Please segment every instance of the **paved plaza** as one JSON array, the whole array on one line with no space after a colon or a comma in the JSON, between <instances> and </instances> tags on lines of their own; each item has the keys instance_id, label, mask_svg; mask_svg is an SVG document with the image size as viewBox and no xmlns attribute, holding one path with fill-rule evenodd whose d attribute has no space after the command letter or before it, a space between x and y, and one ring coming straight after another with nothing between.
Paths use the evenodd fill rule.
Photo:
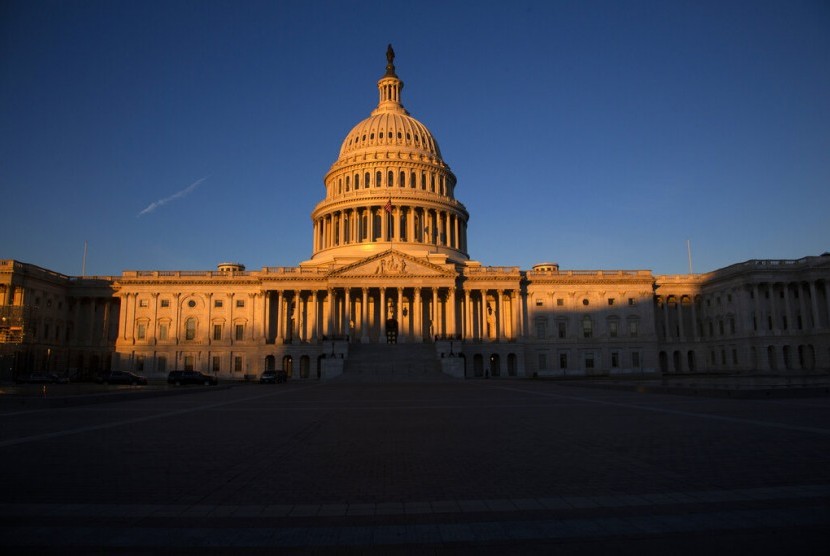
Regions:
<instances>
[{"instance_id":1,"label":"paved plaza","mask_svg":"<svg viewBox=\"0 0 830 556\"><path fill-rule=\"evenodd\" d=\"M830 398L731 399L599 388L557 382L481 380L399 384L295 383L280 385L241 384L225 389L196 388L179 395L123 398L113 402L46 408L0 403L0 469L4 482L0 502L0 549L32 554L177 554L302 553L451 554L734 553L824 553L830 534Z\"/></svg>"}]
</instances>

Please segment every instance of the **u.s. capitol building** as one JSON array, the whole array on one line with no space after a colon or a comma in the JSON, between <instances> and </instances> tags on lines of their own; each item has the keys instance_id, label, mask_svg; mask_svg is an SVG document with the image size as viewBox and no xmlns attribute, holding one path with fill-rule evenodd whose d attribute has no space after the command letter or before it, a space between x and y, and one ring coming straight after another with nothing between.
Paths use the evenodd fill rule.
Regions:
<instances>
[{"instance_id":1,"label":"u.s. capitol building","mask_svg":"<svg viewBox=\"0 0 830 556\"><path fill-rule=\"evenodd\" d=\"M409 114L402 104L403 83L397 76L391 47L385 73L378 82L379 102L370 115L345 134L338 157L324 177L324 197L312 211L312 253L296 267L266 267L254 272L237 263L221 263L215 271L127 271L112 277L72 277L14 260L0 260L0 378L44 369L88 376L107 369L135 371L150 377L163 377L172 369L192 369L240 380L268 369L285 369L293 378L316 380L352 374L407 376L513 377L715 372L791 372L830 369L830 255L790 260L751 260L705 274L657 277L649 270L564 270L554 263L541 263L530 269L491 265L471 259L467 238L468 211L456 195L456 179L428 128Z\"/></svg>"}]
</instances>

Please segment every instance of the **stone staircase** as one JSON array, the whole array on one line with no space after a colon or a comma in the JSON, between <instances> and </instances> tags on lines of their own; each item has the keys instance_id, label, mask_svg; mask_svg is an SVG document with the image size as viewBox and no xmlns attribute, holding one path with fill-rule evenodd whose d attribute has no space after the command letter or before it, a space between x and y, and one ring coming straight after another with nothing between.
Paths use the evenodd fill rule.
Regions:
<instances>
[{"instance_id":1,"label":"stone staircase","mask_svg":"<svg viewBox=\"0 0 830 556\"><path fill-rule=\"evenodd\" d=\"M434 344L411 344L351 344L342 375L335 380L339 382L427 382L456 380L441 372Z\"/></svg>"}]
</instances>

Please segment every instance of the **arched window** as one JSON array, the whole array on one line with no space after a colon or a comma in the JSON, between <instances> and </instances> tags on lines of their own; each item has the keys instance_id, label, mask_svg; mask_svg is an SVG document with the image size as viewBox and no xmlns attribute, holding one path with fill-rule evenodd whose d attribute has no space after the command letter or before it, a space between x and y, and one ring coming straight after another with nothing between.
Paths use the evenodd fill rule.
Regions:
<instances>
[{"instance_id":1,"label":"arched window","mask_svg":"<svg viewBox=\"0 0 830 556\"><path fill-rule=\"evenodd\" d=\"M350 189L350 177L348 176L346 176L345 183L346 187L346 191L349 191Z\"/></svg>"},{"instance_id":2,"label":"arched window","mask_svg":"<svg viewBox=\"0 0 830 556\"><path fill-rule=\"evenodd\" d=\"M196 336L196 319L192 317L185 320L185 340L194 340Z\"/></svg>"},{"instance_id":3,"label":"arched window","mask_svg":"<svg viewBox=\"0 0 830 556\"><path fill-rule=\"evenodd\" d=\"M416 188L417 181L416 174L414 171L410 173L410 180L409 184L411 188Z\"/></svg>"},{"instance_id":4,"label":"arched window","mask_svg":"<svg viewBox=\"0 0 830 556\"><path fill-rule=\"evenodd\" d=\"M381 186L382 176L382 172L377 170L376 175L375 187L379 187Z\"/></svg>"},{"instance_id":5,"label":"arched window","mask_svg":"<svg viewBox=\"0 0 830 556\"><path fill-rule=\"evenodd\" d=\"M424 173L422 173L421 178L421 188L422 190L426 190L426 174Z\"/></svg>"},{"instance_id":6,"label":"arched window","mask_svg":"<svg viewBox=\"0 0 830 556\"><path fill-rule=\"evenodd\" d=\"M390 170L389 172L388 170L388 176L387 185L388 187L392 187L394 182L394 172Z\"/></svg>"},{"instance_id":7,"label":"arched window","mask_svg":"<svg viewBox=\"0 0 830 556\"><path fill-rule=\"evenodd\" d=\"M370 186L370 182L371 174L368 172L367 171L364 175L364 187L367 188Z\"/></svg>"},{"instance_id":8,"label":"arched window","mask_svg":"<svg viewBox=\"0 0 830 556\"><path fill-rule=\"evenodd\" d=\"M404 171L401 171L399 177L399 187L405 187L405 177L406 175Z\"/></svg>"},{"instance_id":9,"label":"arched window","mask_svg":"<svg viewBox=\"0 0 830 556\"><path fill-rule=\"evenodd\" d=\"M359 174L355 174L354 178L354 186L355 190L359 189L360 178Z\"/></svg>"}]
</instances>

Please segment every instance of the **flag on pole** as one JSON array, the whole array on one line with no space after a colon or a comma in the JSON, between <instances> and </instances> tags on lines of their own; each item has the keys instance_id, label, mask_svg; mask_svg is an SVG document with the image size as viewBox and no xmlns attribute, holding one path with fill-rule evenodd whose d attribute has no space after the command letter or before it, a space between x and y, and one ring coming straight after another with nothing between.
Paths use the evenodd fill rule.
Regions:
<instances>
[{"instance_id":1,"label":"flag on pole","mask_svg":"<svg viewBox=\"0 0 830 556\"><path fill-rule=\"evenodd\" d=\"M387 213L391 213L392 212L392 208L393 206L390 199L386 204L384 208L384 209Z\"/></svg>"}]
</instances>

